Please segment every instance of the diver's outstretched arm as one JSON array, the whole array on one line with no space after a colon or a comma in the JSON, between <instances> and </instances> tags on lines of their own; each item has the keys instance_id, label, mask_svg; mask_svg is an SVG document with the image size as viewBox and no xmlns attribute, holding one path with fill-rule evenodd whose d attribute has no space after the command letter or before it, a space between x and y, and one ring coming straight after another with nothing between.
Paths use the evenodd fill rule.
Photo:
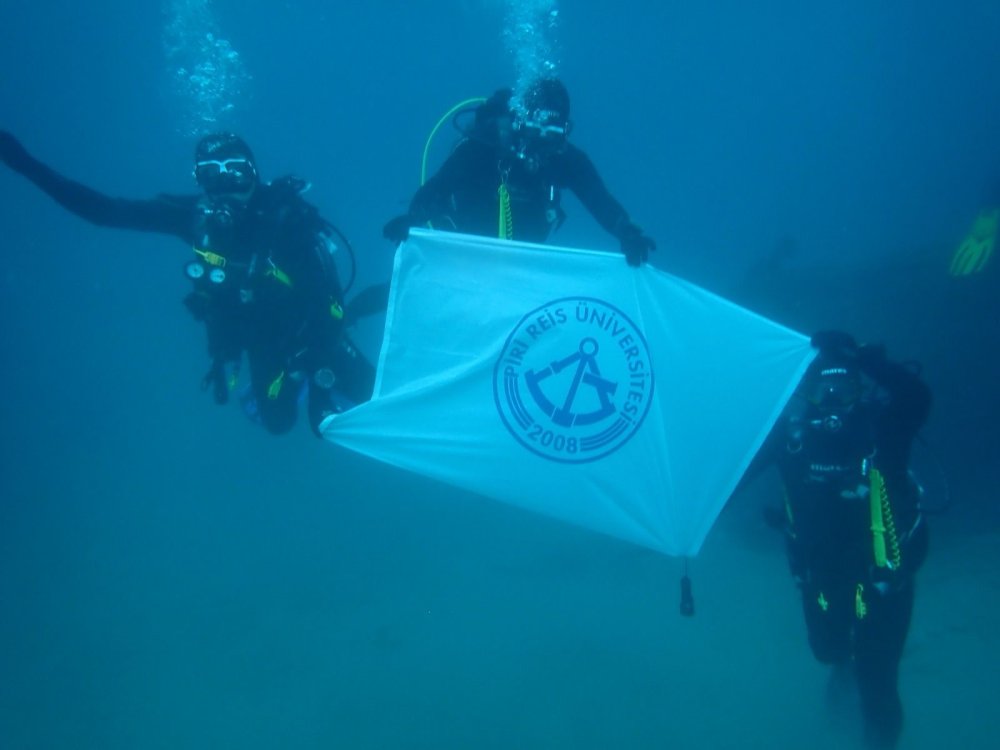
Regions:
<instances>
[{"instance_id":1,"label":"diver's outstretched arm","mask_svg":"<svg viewBox=\"0 0 1000 750\"><path fill-rule=\"evenodd\" d=\"M632 222L623 206L609 191L590 159L582 150L568 144L561 155L566 186L570 188L601 226L620 241L622 251L630 265L639 266L648 259L648 254L656 248L655 242L643 232L639 226Z\"/></svg>"},{"instance_id":2,"label":"diver's outstretched arm","mask_svg":"<svg viewBox=\"0 0 1000 750\"><path fill-rule=\"evenodd\" d=\"M174 199L163 196L150 200L132 200L113 198L63 176L33 157L13 135L6 131L0 131L0 159L12 169L25 177L67 210L96 225L176 235L187 241L193 241L195 226L193 211L197 198L187 197Z\"/></svg>"}]
</instances>

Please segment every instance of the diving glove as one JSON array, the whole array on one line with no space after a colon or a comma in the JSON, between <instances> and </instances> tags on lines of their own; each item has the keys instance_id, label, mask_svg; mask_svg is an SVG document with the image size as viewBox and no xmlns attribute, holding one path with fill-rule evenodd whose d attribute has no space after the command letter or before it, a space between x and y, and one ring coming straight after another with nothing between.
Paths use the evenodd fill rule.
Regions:
<instances>
[{"instance_id":1,"label":"diving glove","mask_svg":"<svg viewBox=\"0 0 1000 750\"><path fill-rule=\"evenodd\" d=\"M627 222L618 233L621 245L621 249L629 266L636 267L647 261L649 252L656 250L655 242L643 233L640 227L631 222Z\"/></svg>"},{"instance_id":2,"label":"diving glove","mask_svg":"<svg viewBox=\"0 0 1000 750\"><path fill-rule=\"evenodd\" d=\"M394 243L397 244L404 242L408 237L410 228L419 223L411 214L403 214L392 219L383 226L383 236Z\"/></svg>"}]
</instances>

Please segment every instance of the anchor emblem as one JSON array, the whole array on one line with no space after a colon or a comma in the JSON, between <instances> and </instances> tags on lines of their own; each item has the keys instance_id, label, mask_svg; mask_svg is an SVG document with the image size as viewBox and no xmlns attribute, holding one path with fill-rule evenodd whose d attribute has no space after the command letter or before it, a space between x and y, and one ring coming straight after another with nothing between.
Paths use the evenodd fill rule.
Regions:
<instances>
[{"instance_id":1,"label":"anchor emblem","mask_svg":"<svg viewBox=\"0 0 1000 750\"><path fill-rule=\"evenodd\" d=\"M493 367L493 398L501 422L520 445L543 459L569 464L581 464L600 460L624 446L637 433L652 403L653 375L649 353L642 331L622 310L599 298L574 296L554 299L526 313L510 332Z\"/></svg>"},{"instance_id":2,"label":"anchor emblem","mask_svg":"<svg viewBox=\"0 0 1000 750\"><path fill-rule=\"evenodd\" d=\"M615 412L615 407L611 399L617 389L617 384L601 376L596 357L599 350L598 341L588 337L581 340L577 351L567 357L551 362L548 366L537 371L529 369L524 372L524 379L528 389L535 402L550 418L554 424L561 427L584 426L601 421ZM557 406L543 391L541 385L545 380L576 364L576 369L561 406ZM600 405L589 412L575 413L573 407L581 385L593 388Z\"/></svg>"}]
</instances>

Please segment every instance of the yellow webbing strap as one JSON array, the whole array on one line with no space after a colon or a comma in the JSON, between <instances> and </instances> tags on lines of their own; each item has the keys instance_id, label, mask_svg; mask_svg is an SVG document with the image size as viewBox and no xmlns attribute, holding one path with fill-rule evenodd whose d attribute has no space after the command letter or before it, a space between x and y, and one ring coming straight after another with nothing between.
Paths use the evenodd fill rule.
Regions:
<instances>
[{"instance_id":1,"label":"yellow webbing strap","mask_svg":"<svg viewBox=\"0 0 1000 750\"><path fill-rule=\"evenodd\" d=\"M509 240L513 239L513 227L510 197L506 184L501 183L498 189L499 207L498 238Z\"/></svg>"},{"instance_id":2,"label":"yellow webbing strap","mask_svg":"<svg viewBox=\"0 0 1000 750\"><path fill-rule=\"evenodd\" d=\"M331 298L329 309L330 314L334 319L339 320L343 319L344 315L344 311L342 305L336 300Z\"/></svg>"},{"instance_id":3,"label":"yellow webbing strap","mask_svg":"<svg viewBox=\"0 0 1000 750\"><path fill-rule=\"evenodd\" d=\"M901 553L888 494L883 475L878 470L873 468L870 472L871 491L870 496L871 528L873 539L873 550L876 567L894 570L899 568L901 561Z\"/></svg>"},{"instance_id":4,"label":"yellow webbing strap","mask_svg":"<svg viewBox=\"0 0 1000 750\"><path fill-rule=\"evenodd\" d=\"M855 612L857 619L861 620L865 618L867 614L867 606L864 601L863 595L864 593L864 589L863 585L859 583L856 588L855 601Z\"/></svg>"},{"instance_id":5,"label":"yellow webbing strap","mask_svg":"<svg viewBox=\"0 0 1000 750\"><path fill-rule=\"evenodd\" d=\"M870 481L871 485L870 500L871 527L875 565L880 568L886 567L887 563L885 536L885 527L882 514L882 498L886 491L883 477L878 470L872 469L870 473Z\"/></svg>"}]
</instances>

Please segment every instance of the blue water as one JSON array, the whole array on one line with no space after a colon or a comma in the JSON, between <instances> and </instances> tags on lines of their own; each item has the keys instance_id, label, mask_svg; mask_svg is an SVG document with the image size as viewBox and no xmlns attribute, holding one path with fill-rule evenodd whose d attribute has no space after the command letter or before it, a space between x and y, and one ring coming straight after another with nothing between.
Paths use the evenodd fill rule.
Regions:
<instances>
[{"instance_id":1,"label":"blue water","mask_svg":"<svg viewBox=\"0 0 1000 750\"><path fill-rule=\"evenodd\" d=\"M678 562L402 475L315 440L303 423L291 437L273 439L196 387L207 365L201 331L182 307L184 247L170 238L101 230L70 216L9 171L0 169L3 263L0 267L0 437L0 748L403 747L549 748L852 747L857 720L832 718L823 703L824 673L811 659L779 543L758 523L758 497L743 499L724 514L694 566L698 616L677 617ZM954 508L937 522L901 678L908 715L903 747L995 747L1000 728L992 702L1000 522L994 487L1000 444L996 343L1000 338L997 260L975 279L951 279L946 266L956 244L1000 188L1000 7L990 0L896 6L850 1L822 10L800 3L562 2L544 48L573 95L574 141L589 153L612 190L659 245L652 262L802 330L838 325L922 363L937 400L920 461L936 492L950 492ZM420 155L429 129L451 104L516 82L527 38L511 34L509 8L498 0L338 3L309 0L136 3L48 1L0 4L0 122L46 163L107 193L135 197L191 191L192 134L209 114L249 139L266 178L294 172L313 181L310 197L357 245L361 285L388 279L392 258L380 226L405 206L419 179ZM231 62L223 86L204 101L176 83L179 54ZM614 249L614 242L570 199L558 243ZM374 320L358 331L362 346L374 356L381 331ZM189 37L179 53L169 28L206 33L208 12L213 40ZM766 264L783 237L793 249L780 264ZM453 138L447 130L432 154L439 164Z\"/></svg>"}]
</instances>

